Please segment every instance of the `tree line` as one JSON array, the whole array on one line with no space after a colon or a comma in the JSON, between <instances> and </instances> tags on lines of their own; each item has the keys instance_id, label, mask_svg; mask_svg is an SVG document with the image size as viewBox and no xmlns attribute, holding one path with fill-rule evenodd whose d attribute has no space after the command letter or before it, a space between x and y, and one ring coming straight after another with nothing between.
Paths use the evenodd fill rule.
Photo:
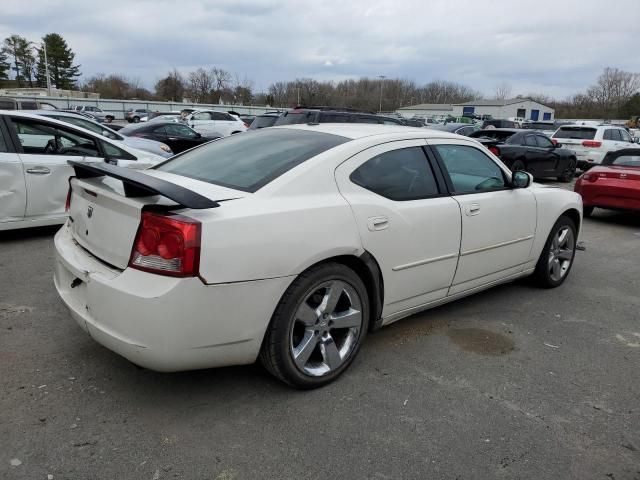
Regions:
<instances>
[{"instance_id":1,"label":"tree line","mask_svg":"<svg viewBox=\"0 0 640 480\"><path fill-rule=\"evenodd\" d=\"M12 78L18 87L46 87L45 45L51 85L59 89L77 89L100 94L102 98L156 100L181 102L185 99L195 103L261 105L283 108L299 105L330 105L372 111L393 111L401 107L425 103L440 104L458 103L483 98L483 93L456 81L435 80L421 85L410 79L392 78L365 78L336 81L319 81L312 78L299 78L294 80L274 82L263 92L256 92L252 80L218 67L200 68L184 74L174 68L156 82L152 91L145 87L141 81L116 74L96 74L80 82L80 65L75 64L75 54L63 37L56 33L49 33L36 43L18 35L11 35L5 39L0 50L0 80ZM584 91L559 100L538 92L518 96L532 99L555 109L557 118L625 118L640 114L640 74L607 66L592 86ZM503 100L512 96L509 83L502 82L495 87L494 98Z\"/></svg>"},{"instance_id":2,"label":"tree line","mask_svg":"<svg viewBox=\"0 0 640 480\"><path fill-rule=\"evenodd\" d=\"M80 75L80 65L74 64L75 54L62 36L56 33L50 33L41 38L41 42L37 43L19 35L11 35L4 40L0 49L0 80L12 77L18 87L47 87L46 65L48 64L50 81L52 87L71 90L77 88L77 79Z\"/></svg>"}]
</instances>

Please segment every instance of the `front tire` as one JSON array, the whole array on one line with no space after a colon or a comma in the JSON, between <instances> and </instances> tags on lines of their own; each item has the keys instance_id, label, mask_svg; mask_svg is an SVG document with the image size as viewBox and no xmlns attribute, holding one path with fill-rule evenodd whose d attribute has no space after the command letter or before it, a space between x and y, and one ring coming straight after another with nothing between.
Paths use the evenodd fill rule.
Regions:
<instances>
[{"instance_id":1,"label":"front tire","mask_svg":"<svg viewBox=\"0 0 640 480\"><path fill-rule=\"evenodd\" d=\"M297 277L284 294L274 313L264 339L259 358L269 372L287 384L302 389L312 389L328 384L341 375L349 366L357 354L366 335L369 317L369 301L367 291L361 279L353 270L339 263L326 263L311 268Z\"/></svg>"},{"instance_id":2,"label":"front tire","mask_svg":"<svg viewBox=\"0 0 640 480\"><path fill-rule=\"evenodd\" d=\"M577 160L573 157L569 159L567 167L558 178L558 181L566 183L570 182L575 176L577 165Z\"/></svg>"},{"instance_id":3,"label":"front tire","mask_svg":"<svg viewBox=\"0 0 640 480\"><path fill-rule=\"evenodd\" d=\"M540 256L533 276L535 281L540 287L547 288L554 288L560 286L568 276L572 266L576 250L576 226L572 220L568 217L563 215L556 222L551 231Z\"/></svg>"}]
</instances>

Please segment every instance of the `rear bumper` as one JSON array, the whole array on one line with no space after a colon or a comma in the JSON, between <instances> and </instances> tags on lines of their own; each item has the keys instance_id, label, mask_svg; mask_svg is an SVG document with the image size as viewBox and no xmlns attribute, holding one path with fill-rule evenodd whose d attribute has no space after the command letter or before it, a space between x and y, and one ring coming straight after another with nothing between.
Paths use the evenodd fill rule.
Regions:
<instances>
[{"instance_id":1,"label":"rear bumper","mask_svg":"<svg viewBox=\"0 0 640 480\"><path fill-rule=\"evenodd\" d=\"M626 184L614 179L599 179L594 183L584 182L580 185L579 192L583 198L583 202L584 206L589 206L605 208L628 210L636 210L640 211L640 188L634 188Z\"/></svg>"},{"instance_id":2,"label":"rear bumper","mask_svg":"<svg viewBox=\"0 0 640 480\"><path fill-rule=\"evenodd\" d=\"M170 278L130 269L122 271L111 269L88 253L73 240L66 224L55 236L56 261L54 278L56 289L75 320L94 340L138 365L157 371L176 371L253 363L257 357L264 334L277 303L291 281L291 277L217 285L205 285L197 278Z\"/></svg>"},{"instance_id":3,"label":"rear bumper","mask_svg":"<svg viewBox=\"0 0 640 480\"><path fill-rule=\"evenodd\" d=\"M596 165L601 164L607 152L591 151L587 150L585 151L573 151L576 153L577 165L581 170L586 170Z\"/></svg>"}]
</instances>

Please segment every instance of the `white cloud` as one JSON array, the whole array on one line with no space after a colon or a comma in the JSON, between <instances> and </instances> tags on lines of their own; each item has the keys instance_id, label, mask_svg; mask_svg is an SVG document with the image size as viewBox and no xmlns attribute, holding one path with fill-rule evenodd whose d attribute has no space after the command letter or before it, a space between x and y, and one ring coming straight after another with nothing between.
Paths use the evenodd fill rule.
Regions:
<instances>
[{"instance_id":1,"label":"white cloud","mask_svg":"<svg viewBox=\"0 0 640 480\"><path fill-rule=\"evenodd\" d=\"M26 0L4 5L0 25L0 36L17 33L36 41L44 34L54 31L64 35L76 53L85 75L99 73L119 73L138 78L149 87L174 66L182 71L216 65L252 79L258 88L266 88L271 82L299 77L342 78L383 75L409 78L421 83L437 78L458 81L490 94L497 83L508 81L516 93L540 92L560 97L583 89L594 81L604 67L613 66L640 72L640 58L635 53L637 21L640 16L640 2L636 0L617 0L614 8L604 8L600 0L540 0L534 3L509 0L429 0L353 0L349 2L333 0L319 2L251 0L182 1L154 0L111 0L107 2Z\"/></svg>"}]
</instances>

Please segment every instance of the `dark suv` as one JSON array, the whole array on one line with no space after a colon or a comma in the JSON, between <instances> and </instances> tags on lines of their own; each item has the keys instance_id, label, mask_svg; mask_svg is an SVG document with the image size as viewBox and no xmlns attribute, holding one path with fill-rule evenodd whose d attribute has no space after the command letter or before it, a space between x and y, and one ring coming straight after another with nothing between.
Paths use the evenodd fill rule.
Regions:
<instances>
[{"instance_id":1,"label":"dark suv","mask_svg":"<svg viewBox=\"0 0 640 480\"><path fill-rule=\"evenodd\" d=\"M400 119L389 117L380 116L372 113L359 112L350 110L334 109L306 108L299 108L286 112L279 116L273 126L296 124L319 123L364 123L394 125L405 125Z\"/></svg>"}]
</instances>

